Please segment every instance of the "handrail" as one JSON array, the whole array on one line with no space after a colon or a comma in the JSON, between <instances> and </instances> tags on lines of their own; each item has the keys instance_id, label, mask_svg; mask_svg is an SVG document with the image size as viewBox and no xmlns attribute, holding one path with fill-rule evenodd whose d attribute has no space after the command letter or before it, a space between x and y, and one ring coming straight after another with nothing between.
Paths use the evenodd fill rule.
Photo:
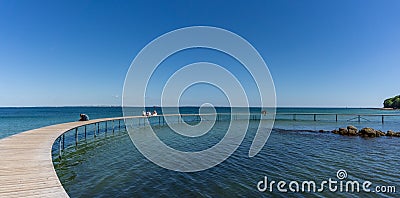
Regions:
<instances>
[{"instance_id":1,"label":"handrail","mask_svg":"<svg viewBox=\"0 0 400 198\"><path fill-rule=\"evenodd\" d=\"M292 112L294 113L276 113L276 115L294 115L292 114L300 115L333 115L350 116L359 116L357 115L364 116L400 116L400 114L357 114L341 113L298 113Z\"/></svg>"}]
</instances>

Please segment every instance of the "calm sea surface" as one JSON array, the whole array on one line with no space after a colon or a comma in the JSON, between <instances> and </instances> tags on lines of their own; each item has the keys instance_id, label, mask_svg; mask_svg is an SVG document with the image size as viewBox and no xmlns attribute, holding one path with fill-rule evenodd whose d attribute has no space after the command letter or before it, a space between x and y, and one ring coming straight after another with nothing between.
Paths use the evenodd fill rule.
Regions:
<instances>
[{"instance_id":1,"label":"calm sea surface","mask_svg":"<svg viewBox=\"0 0 400 198\"><path fill-rule=\"evenodd\" d=\"M379 129L400 131L400 117L385 118L385 124L381 125L381 117L362 116L360 124L355 116L339 117L339 122L335 122L335 116L317 116L317 122L313 121L313 116L302 116L298 115L295 122L291 116L279 116L271 135L263 149L255 157L249 158L248 152L257 128L257 121L252 121L242 144L227 160L216 166L207 170L193 173L183 173L167 170L159 167L146 159L134 146L126 132L122 131L107 135L103 133L95 139L89 140L84 144L80 144L77 150L73 147L67 150L61 162L57 160L55 164L57 172L65 188L71 197L214 197L253 197L268 196L285 197L289 196L300 197L312 196L329 197L375 197L379 196L390 197L400 197L400 138L381 137L377 138L367 138L340 136L328 132L320 133L311 131L330 130L351 124L357 127L373 127ZM0 139L27 130L53 124L78 120L80 113L87 113L91 119L106 117L123 116L119 107L66 107L52 108L0 108ZM347 170L348 177L344 181L371 181L371 190L376 186L396 186L396 193L362 193L330 192L326 186L324 192L310 193L280 193L275 186L272 192L258 192L257 183L267 175L269 181L295 181L299 182L313 180L319 186L321 182L330 178L339 181L336 174L339 169ZM160 139L170 146L185 151L195 151L213 147L224 135L230 122L221 121L216 123L210 132L194 141L175 134L169 127L155 126L155 130ZM277 113L327 113L350 114L400 114L400 111L386 111L370 109L291 108L279 108ZM197 113L198 108L182 108L180 113ZM227 108L219 108L217 112L226 112Z\"/></svg>"}]
</instances>

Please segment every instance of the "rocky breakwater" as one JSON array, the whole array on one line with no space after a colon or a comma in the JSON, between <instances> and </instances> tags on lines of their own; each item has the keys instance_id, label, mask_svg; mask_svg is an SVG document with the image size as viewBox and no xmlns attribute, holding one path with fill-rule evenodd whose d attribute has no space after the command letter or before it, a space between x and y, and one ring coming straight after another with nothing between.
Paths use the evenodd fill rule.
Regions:
<instances>
[{"instance_id":1,"label":"rocky breakwater","mask_svg":"<svg viewBox=\"0 0 400 198\"><path fill-rule=\"evenodd\" d=\"M351 126L347 126L347 128L340 128L337 130L333 130L332 133L341 135L350 136L372 137L390 136L391 137L400 137L400 132L394 132L390 130L386 133L379 130L376 130L372 128L363 128L360 130L359 131L356 127L349 125Z\"/></svg>"}]
</instances>

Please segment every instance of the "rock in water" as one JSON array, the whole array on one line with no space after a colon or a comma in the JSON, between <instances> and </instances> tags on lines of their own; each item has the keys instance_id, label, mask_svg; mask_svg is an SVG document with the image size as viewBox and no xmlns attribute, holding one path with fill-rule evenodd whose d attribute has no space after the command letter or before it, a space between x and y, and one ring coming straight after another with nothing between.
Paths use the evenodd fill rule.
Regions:
<instances>
[{"instance_id":1,"label":"rock in water","mask_svg":"<svg viewBox=\"0 0 400 198\"><path fill-rule=\"evenodd\" d=\"M348 135L353 136L357 136L358 134L358 129L355 127L351 125L349 126L347 126Z\"/></svg>"},{"instance_id":2,"label":"rock in water","mask_svg":"<svg viewBox=\"0 0 400 198\"><path fill-rule=\"evenodd\" d=\"M371 128L365 128L361 129L359 133L361 135L359 136L368 137L377 137L377 131L375 129Z\"/></svg>"},{"instance_id":3,"label":"rock in water","mask_svg":"<svg viewBox=\"0 0 400 198\"><path fill-rule=\"evenodd\" d=\"M387 130L386 136L394 136L397 134L392 131L390 129L388 132Z\"/></svg>"},{"instance_id":4,"label":"rock in water","mask_svg":"<svg viewBox=\"0 0 400 198\"><path fill-rule=\"evenodd\" d=\"M387 135L383 132L379 130L377 131L376 132L376 137L384 136Z\"/></svg>"},{"instance_id":5,"label":"rock in water","mask_svg":"<svg viewBox=\"0 0 400 198\"><path fill-rule=\"evenodd\" d=\"M353 130L358 131L358 129L354 126L351 125L347 126L347 129L349 130Z\"/></svg>"},{"instance_id":6,"label":"rock in water","mask_svg":"<svg viewBox=\"0 0 400 198\"><path fill-rule=\"evenodd\" d=\"M394 132L390 130L386 133L381 131L382 130L376 130L372 128L364 128L359 131L358 130L357 128L351 125L350 125L346 127L348 128L339 128L339 130L333 130L332 133L336 134L352 136L371 137L378 137L385 136L396 137L400 137L400 132ZM321 129L320 132L322 131Z\"/></svg>"},{"instance_id":7,"label":"rock in water","mask_svg":"<svg viewBox=\"0 0 400 198\"><path fill-rule=\"evenodd\" d=\"M348 135L349 133L349 131L345 128L339 128L339 134L342 135Z\"/></svg>"}]
</instances>

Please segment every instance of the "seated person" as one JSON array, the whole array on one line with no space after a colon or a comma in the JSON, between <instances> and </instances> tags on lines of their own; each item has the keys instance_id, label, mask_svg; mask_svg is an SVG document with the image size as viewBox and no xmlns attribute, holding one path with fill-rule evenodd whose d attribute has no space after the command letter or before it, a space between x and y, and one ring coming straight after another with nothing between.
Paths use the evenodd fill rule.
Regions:
<instances>
[{"instance_id":1,"label":"seated person","mask_svg":"<svg viewBox=\"0 0 400 198\"><path fill-rule=\"evenodd\" d=\"M89 119L89 117L85 114L80 114L80 118L79 121L88 121Z\"/></svg>"},{"instance_id":2,"label":"seated person","mask_svg":"<svg viewBox=\"0 0 400 198\"><path fill-rule=\"evenodd\" d=\"M264 109L262 112L262 115L266 115L267 113L266 109L265 111Z\"/></svg>"}]
</instances>

